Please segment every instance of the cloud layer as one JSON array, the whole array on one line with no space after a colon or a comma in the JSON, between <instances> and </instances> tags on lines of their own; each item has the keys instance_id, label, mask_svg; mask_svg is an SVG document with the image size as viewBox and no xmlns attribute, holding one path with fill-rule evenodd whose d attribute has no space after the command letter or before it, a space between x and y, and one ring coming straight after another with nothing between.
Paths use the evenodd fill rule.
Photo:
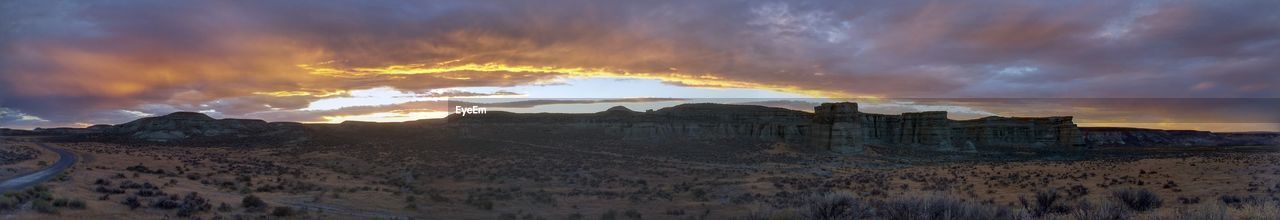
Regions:
<instances>
[{"instance_id":1,"label":"cloud layer","mask_svg":"<svg viewBox=\"0 0 1280 220\"><path fill-rule=\"evenodd\" d=\"M112 122L142 113L169 110L212 111L228 115L276 115L299 110L318 99L345 95L347 91L387 86L406 91L475 86L509 86L543 82L560 77L621 77L655 79L682 86L754 88L829 97L1062 98L1277 98L1280 84L1280 1L1179 1L1175 2L1055 1L555 1L149 1L73 2L21 0L0 2L0 107L7 108L4 125L35 117L49 124Z\"/></svg>"}]
</instances>

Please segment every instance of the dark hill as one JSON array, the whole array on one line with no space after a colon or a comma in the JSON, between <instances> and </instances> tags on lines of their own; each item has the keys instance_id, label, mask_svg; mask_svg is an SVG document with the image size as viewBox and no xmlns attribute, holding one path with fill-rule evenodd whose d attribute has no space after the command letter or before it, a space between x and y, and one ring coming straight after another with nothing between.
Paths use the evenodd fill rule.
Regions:
<instances>
[{"instance_id":1,"label":"dark hill","mask_svg":"<svg viewBox=\"0 0 1280 220\"><path fill-rule=\"evenodd\" d=\"M204 114L192 112L177 112L162 116L142 118L137 120L103 129L103 135L111 139L162 142L193 141L240 141L263 140L291 141L305 139L305 129L300 123L286 122L277 122L269 123L262 120L250 119L216 119Z\"/></svg>"}]
</instances>

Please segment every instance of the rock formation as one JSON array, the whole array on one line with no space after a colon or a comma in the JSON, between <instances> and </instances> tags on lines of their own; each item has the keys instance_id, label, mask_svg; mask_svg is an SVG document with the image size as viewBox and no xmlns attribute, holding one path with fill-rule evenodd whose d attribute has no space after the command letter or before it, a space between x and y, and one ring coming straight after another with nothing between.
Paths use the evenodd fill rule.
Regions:
<instances>
[{"instance_id":1,"label":"rock formation","mask_svg":"<svg viewBox=\"0 0 1280 220\"><path fill-rule=\"evenodd\" d=\"M958 121L948 119L946 112L939 111L908 113L897 115L872 114L859 112L856 103L826 103L814 108L814 135L811 142L815 147L837 152L854 153L860 152L868 146L873 146L950 151L974 151L978 147L1075 147L1083 144L1078 128L1073 124L1070 117L1024 118L1014 118L992 117L970 120Z\"/></svg>"},{"instance_id":2,"label":"rock formation","mask_svg":"<svg viewBox=\"0 0 1280 220\"><path fill-rule=\"evenodd\" d=\"M809 140L814 147L842 153L862 153L864 150L864 137L869 133L877 133L874 131L863 131L861 126L864 121L860 116L855 103L839 103L835 104L823 104L815 108L815 114L813 118L812 135Z\"/></svg>"},{"instance_id":3,"label":"rock formation","mask_svg":"<svg viewBox=\"0 0 1280 220\"><path fill-rule=\"evenodd\" d=\"M602 112L591 114L555 114L551 113L519 114L504 112L492 112L483 115L451 116L448 121L456 125L506 125L519 124L525 126L592 128L609 131L631 140L673 138L699 140L728 139L786 143L849 154L862 153L868 146L949 151L972 151L979 147L1072 147L1081 144L1080 133L1069 117L1031 118L1007 118L993 117L963 121L949 120L946 112L922 112L891 115L860 113L856 103L826 103L816 107L814 113L778 108L748 105L701 104L685 104L649 112L637 112L621 107L614 107Z\"/></svg>"},{"instance_id":4,"label":"rock formation","mask_svg":"<svg viewBox=\"0 0 1280 220\"><path fill-rule=\"evenodd\" d=\"M1012 147L1017 146L1046 147L1080 147L1085 144L1079 128L1072 121L1072 117L1066 116L1054 117L1031 118L1025 117L988 117L970 120L956 121L952 123L952 131L953 143L967 147L980 146Z\"/></svg>"}]
</instances>

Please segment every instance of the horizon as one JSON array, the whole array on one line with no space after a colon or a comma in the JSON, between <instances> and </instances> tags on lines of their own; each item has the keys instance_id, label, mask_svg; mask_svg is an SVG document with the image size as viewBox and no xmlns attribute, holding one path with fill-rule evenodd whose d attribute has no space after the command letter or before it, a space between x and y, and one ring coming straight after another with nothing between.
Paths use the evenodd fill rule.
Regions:
<instances>
[{"instance_id":1,"label":"horizon","mask_svg":"<svg viewBox=\"0 0 1280 220\"><path fill-rule=\"evenodd\" d=\"M779 108L813 114L813 107L823 103L838 103L847 101L807 102L790 100L782 101L787 103L776 103L772 101L742 102L711 102L706 100L717 100L721 101L725 99L693 99L641 98L637 100L629 99L570 99L574 101L590 100L590 104L555 102L566 100L534 99L518 99L521 101L511 101L512 99L500 99L506 102L495 102L485 103L466 101L455 103L448 101L438 101L437 106L460 106L493 104L501 106L511 103L537 103L528 108L514 107L509 106L493 108L492 112L505 112L521 114L544 113L575 114L590 114L604 112L611 108L622 107L637 112L655 111L680 105L699 104L743 105ZM423 120L444 119L452 113L436 117L416 118L409 120L393 120L389 121L369 120L314 121L274 121L261 118L244 118L213 115L204 112L176 111L163 114L141 116L123 121L118 123L85 125L77 127L37 127L23 128L1 127L11 129L26 130L72 128L87 128L92 126L105 125L111 126L123 124L145 118L161 117L179 113L193 113L208 116L214 119L241 119L262 120L268 122L286 122L308 124L339 124L349 122L382 123L397 123ZM1131 128L1146 129L1206 131L1218 133L1240 133L1263 132L1274 133L1280 131L1270 130L1227 130L1201 129L1178 129L1188 125L1161 126L1156 122L1076 122L1082 128ZM947 109L914 109L919 111L888 110L881 108L877 110L866 111L862 109L862 113L892 115L914 112L939 111L948 113L948 119L957 121L972 120L989 117L1004 117L1008 118L1025 117L1076 117L1071 115L1013 115L975 114L971 112L954 112ZM567 112L562 109L549 109L540 107L552 105L571 105L574 111ZM665 101L667 105L642 105L648 103L639 100ZM808 108L799 108L798 102L814 104ZM1207 122L1194 122L1191 124L1222 124ZM591 105L598 108L585 108L581 105ZM1265 123L1259 123L1265 128L1271 124ZM450 109L447 107L437 107L441 109ZM1242 123L1225 123L1231 125Z\"/></svg>"}]
</instances>

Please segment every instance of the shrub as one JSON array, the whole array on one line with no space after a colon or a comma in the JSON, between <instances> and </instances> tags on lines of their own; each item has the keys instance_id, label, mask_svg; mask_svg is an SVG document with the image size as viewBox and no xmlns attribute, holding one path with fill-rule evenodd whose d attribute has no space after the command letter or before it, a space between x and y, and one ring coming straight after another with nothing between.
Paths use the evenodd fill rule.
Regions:
<instances>
[{"instance_id":1,"label":"shrub","mask_svg":"<svg viewBox=\"0 0 1280 220\"><path fill-rule=\"evenodd\" d=\"M201 197L195 192L190 192L182 198L180 205L178 207L178 211L177 215L180 217L188 217L196 213L205 211L209 210L211 206L206 199Z\"/></svg>"},{"instance_id":2,"label":"shrub","mask_svg":"<svg viewBox=\"0 0 1280 220\"><path fill-rule=\"evenodd\" d=\"M1235 210L1238 215L1239 219L1280 219L1280 201L1273 200L1271 201L1254 200L1251 202L1241 203L1239 208Z\"/></svg>"},{"instance_id":3,"label":"shrub","mask_svg":"<svg viewBox=\"0 0 1280 220\"><path fill-rule=\"evenodd\" d=\"M290 207L284 206L280 206L274 208L271 213L273 216L282 217L286 217L295 215L297 213Z\"/></svg>"},{"instance_id":4,"label":"shrub","mask_svg":"<svg viewBox=\"0 0 1280 220\"><path fill-rule=\"evenodd\" d=\"M0 210L6 210L13 209L18 207L19 202L16 198L8 196L2 196L4 197L0 197Z\"/></svg>"},{"instance_id":5,"label":"shrub","mask_svg":"<svg viewBox=\"0 0 1280 220\"><path fill-rule=\"evenodd\" d=\"M221 212L227 212L232 211L232 207L228 204L224 202L218 206L217 210Z\"/></svg>"},{"instance_id":6,"label":"shrub","mask_svg":"<svg viewBox=\"0 0 1280 220\"><path fill-rule=\"evenodd\" d=\"M159 190L147 189L142 189L138 191L135 194L142 197L146 197L161 196L165 195L165 193Z\"/></svg>"},{"instance_id":7,"label":"shrub","mask_svg":"<svg viewBox=\"0 0 1280 220\"><path fill-rule=\"evenodd\" d=\"M64 198L57 198L59 199L54 199L52 205L56 207L66 207L70 203L70 199Z\"/></svg>"},{"instance_id":8,"label":"shrub","mask_svg":"<svg viewBox=\"0 0 1280 220\"><path fill-rule=\"evenodd\" d=\"M968 202L960 201L940 196L928 196L921 198L911 198L889 201L879 205L880 210L884 211L880 217L888 219L1013 219L1017 216L1007 207L997 206L991 206Z\"/></svg>"},{"instance_id":9,"label":"shrub","mask_svg":"<svg viewBox=\"0 0 1280 220\"><path fill-rule=\"evenodd\" d=\"M477 199L472 197L468 197L466 201L464 201L464 203L483 210L491 210L493 209L495 205L493 201L489 199Z\"/></svg>"},{"instance_id":10,"label":"shrub","mask_svg":"<svg viewBox=\"0 0 1280 220\"><path fill-rule=\"evenodd\" d=\"M624 212L624 216L625 216L631 219L642 219L642 214L638 212L639 211L633 209L629 209Z\"/></svg>"},{"instance_id":11,"label":"shrub","mask_svg":"<svg viewBox=\"0 0 1280 220\"><path fill-rule=\"evenodd\" d=\"M1224 204L1235 207L1241 207L1241 203L1245 202L1246 199L1238 196L1232 195L1223 195L1219 197L1220 201Z\"/></svg>"},{"instance_id":12,"label":"shrub","mask_svg":"<svg viewBox=\"0 0 1280 220\"><path fill-rule=\"evenodd\" d=\"M848 194L839 193L841 194L830 194L812 201L808 208L808 219L832 220L839 219L850 219L863 218L867 213L867 206L863 201L859 200Z\"/></svg>"},{"instance_id":13,"label":"shrub","mask_svg":"<svg viewBox=\"0 0 1280 220\"><path fill-rule=\"evenodd\" d=\"M1071 219L1100 220L1125 220L1130 219L1128 208L1114 202L1106 201L1096 204L1086 201L1079 204L1071 214Z\"/></svg>"},{"instance_id":14,"label":"shrub","mask_svg":"<svg viewBox=\"0 0 1280 220\"><path fill-rule=\"evenodd\" d=\"M1134 211L1146 211L1158 208L1162 205L1162 200L1154 193L1146 189L1131 189L1124 189L1113 191L1112 195L1117 201Z\"/></svg>"},{"instance_id":15,"label":"shrub","mask_svg":"<svg viewBox=\"0 0 1280 220\"><path fill-rule=\"evenodd\" d=\"M1186 208L1180 208L1167 219L1184 219L1207 220L1222 220L1233 219L1229 214L1228 209L1228 205L1212 203L1207 203L1195 206L1190 206ZM1241 215L1240 219L1277 219L1275 218L1244 218Z\"/></svg>"},{"instance_id":16,"label":"shrub","mask_svg":"<svg viewBox=\"0 0 1280 220\"><path fill-rule=\"evenodd\" d=\"M57 208L47 200L39 199L37 199L32 202L32 208L41 213L50 214L56 214L57 212Z\"/></svg>"},{"instance_id":17,"label":"shrub","mask_svg":"<svg viewBox=\"0 0 1280 220\"><path fill-rule=\"evenodd\" d=\"M125 190L117 188L108 188L103 186L99 186L95 188L96 193L97 192L107 194L121 194L125 193Z\"/></svg>"},{"instance_id":18,"label":"shrub","mask_svg":"<svg viewBox=\"0 0 1280 220\"><path fill-rule=\"evenodd\" d=\"M87 207L86 202L80 199L74 199L69 202L68 207L75 209L86 209Z\"/></svg>"},{"instance_id":19,"label":"shrub","mask_svg":"<svg viewBox=\"0 0 1280 220\"><path fill-rule=\"evenodd\" d=\"M1070 212L1071 208L1061 203L1062 195L1055 190L1048 190L1046 191L1039 191L1034 194L1034 201L1030 202L1024 198L1020 197L1019 201L1023 208L1027 210L1033 217L1041 217L1052 214L1061 214Z\"/></svg>"},{"instance_id":20,"label":"shrub","mask_svg":"<svg viewBox=\"0 0 1280 220\"><path fill-rule=\"evenodd\" d=\"M181 203L175 195L170 197L162 197L157 200L154 200L150 207L157 208L167 210L177 208L181 206Z\"/></svg>"},{"instance_id":21,"label":"shrub","mask_svg":"<svg viewBox=\"0 0 1280 220\"><path fill-rule=\"evenodd\" d=\"M259 211L267 209L267 204L263 200L256 196L252 195L248 195L242 199L241 206L251 211Z\"/></svg>"},{"instance_id":22,"label":"shrub","mask_svg":"<svg viewBox=\"0 0 1280 220\"><path fill-rule=\"evenodd\" d=\"M740 220L767 220L790 219L806 219L805 216L798 213L793 209L784 209L778 210L767 207L764 207L764 209L751 211L748 215L735 218L731 219Z\"/></svg>"},{"instance_id":23,"label":"shrub","mask_svg":"<svg viewBox=\"0 0 1280 220\"><path fill-rule=\"evenodd\" d=\"M130 207L131 210L135 209L141 206L142 205L141 203L136 196L129 196L121 203L129 207Z\"/></svg>"},{"instance_id":24,"label":"shrub","mask_svg":"<svg viewBox=\"0 0 1280 220\"><path fill-rule=\"evenodd\" d=\"M618 214L616 210L614 210L610 209L601 215L601 219L604 220L614 220L616 219Z\"/></svg>"}]
</instances>

